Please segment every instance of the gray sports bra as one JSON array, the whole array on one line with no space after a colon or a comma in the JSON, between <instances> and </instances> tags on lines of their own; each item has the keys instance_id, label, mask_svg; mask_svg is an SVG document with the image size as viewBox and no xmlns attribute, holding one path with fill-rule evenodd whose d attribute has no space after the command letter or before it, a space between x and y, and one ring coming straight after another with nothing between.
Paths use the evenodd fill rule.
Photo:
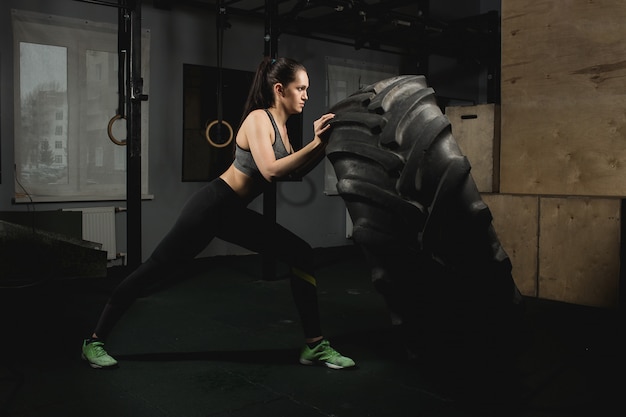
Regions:
<instances>
[{"instance_id":1,"label":"gray sports bra","mask_svg":"<svg viewBox=\"0 0 626 417\"><path fill-rule=\"evenodd\" d=\"M234 166L245 174L249 176L264 179L259 170L250 151L242 148L236 143L235 157L233 162ZM270 112L266 109L264 109L269 117L275 132L275 143L272 145L276 159L282 158L290 154L285 147L278 128L274 119Z\"/></svg>"}]
</instances>

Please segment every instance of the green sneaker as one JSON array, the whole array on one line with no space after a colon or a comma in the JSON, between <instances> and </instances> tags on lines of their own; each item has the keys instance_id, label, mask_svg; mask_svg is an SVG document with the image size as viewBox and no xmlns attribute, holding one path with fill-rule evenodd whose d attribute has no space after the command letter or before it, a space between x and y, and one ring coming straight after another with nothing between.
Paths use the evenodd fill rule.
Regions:
<instances>
[{"instance_id":1,"label":"green sneaker","mask_svg":"<svg viewBox=\"0 0 626 417\"><path fill-rule=\"evenodd\" d=\"M300 364L307 365L322 364L333 369L341 369L355 366L355 362L351 359L342 355L331 347L328 340L324 340L313 349L312 349L305 345L301 352L300 359Z\"/></svg>"},{"instance_id":2,"label":"green sneaker","mask_svg":"<svg viewBox=\"0 0 626 417\"><path fill-rule=\"evenodd\" d=\"M119 363L105 351L103 342L85 339L83 342L82 351L82 359L86 360L92 368L96 369L105 368L110 368L115 366Z\"/></svg>"}]
</instances>

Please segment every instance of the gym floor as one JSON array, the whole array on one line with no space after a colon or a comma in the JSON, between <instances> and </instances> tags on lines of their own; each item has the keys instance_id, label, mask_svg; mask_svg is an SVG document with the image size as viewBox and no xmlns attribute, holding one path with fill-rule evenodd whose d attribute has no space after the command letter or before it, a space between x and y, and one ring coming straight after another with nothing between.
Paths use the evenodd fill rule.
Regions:
<instances>
[{"instance_id":1,"label":"gym floor","mask_svg":"<svg viewBox=\"0 0 626 417\"><path fill-rule=\"evenodd\" d=\"M139 299L122 319L107 342L107 350L121 362L114 370L92 370L80 357L81 340L90 333L111 290L122 277L120 271L111 267L108 278L59 280L28 287L0 289L0 416L7 417L166 417L230 416L235 417L325 417L596 416L624 416L624 323L619 312L527 298L523 320L512 329L518 337L512 355L497 355L508 359L485 364L485 355L476 355L468 349L435 339L420 341L431 348L416 357L409 354L392 326L382 297L372 288L365 260L355 251L324 249L317 277L323 327L334 348L356 360L357 368L339 371L297 364L302 338L286 279L267 281L260 278L261 260L256 255L198 260L180 272L187 278L181 282L156 287Z\"/></svg>"}]
</instances>

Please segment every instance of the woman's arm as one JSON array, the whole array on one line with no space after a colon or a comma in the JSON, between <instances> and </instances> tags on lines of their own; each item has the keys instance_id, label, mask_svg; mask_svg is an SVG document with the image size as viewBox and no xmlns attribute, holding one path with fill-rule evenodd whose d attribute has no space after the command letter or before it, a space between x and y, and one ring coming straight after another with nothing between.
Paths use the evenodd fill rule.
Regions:
<instances>
[{"instance_id":1,"label":"woman's arm","mask_svg":"<svg viewBox=\"0 0 626 417\"><path fill-rule=\"evenodd\" d=\"M321 146L311 153L310 158L301 166L295 169L289 176L295 178L300 178L305 176L311 171L323 160L326 155L325 150L327 142L323 141Z\"/></svg>"},{"instance_id":2,"label":"woman's arm","mask_svg":"<svg viewBox=\"0 0 626 417\"><path fill-rule=\"evenodd\" d=\"M242 127L254 159L260 172L267 181L272 181L278 178L286 177L293 174L298 175L303 175L309 172L324 156L326 142L321 138L330 128L329 122L335 114L325 114L314 122L314 138L301 149L283 158L276 159L273 151L271 140L273 129L264 112L255 112L251 113Z\"/></svg>"}]
</instances>

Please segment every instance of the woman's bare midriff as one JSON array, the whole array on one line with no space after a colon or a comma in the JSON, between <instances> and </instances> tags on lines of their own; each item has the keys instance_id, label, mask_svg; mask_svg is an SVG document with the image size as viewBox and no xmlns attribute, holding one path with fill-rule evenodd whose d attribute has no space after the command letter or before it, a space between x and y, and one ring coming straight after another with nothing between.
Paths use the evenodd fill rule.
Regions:
<instances>
[{"instance_id":1,"label":"woman's bare midriff","mask_svg":"<svg viewBox=\"0 0 626 417\"><path fill-rule=\"evenodd\" d=\"M247 175L240 171L231 164L227 170L219 176L219 177L227 183L242 199L246 200L259 194L262 190L262 186L259 181Z\"/></svg>"}]
</instances>

